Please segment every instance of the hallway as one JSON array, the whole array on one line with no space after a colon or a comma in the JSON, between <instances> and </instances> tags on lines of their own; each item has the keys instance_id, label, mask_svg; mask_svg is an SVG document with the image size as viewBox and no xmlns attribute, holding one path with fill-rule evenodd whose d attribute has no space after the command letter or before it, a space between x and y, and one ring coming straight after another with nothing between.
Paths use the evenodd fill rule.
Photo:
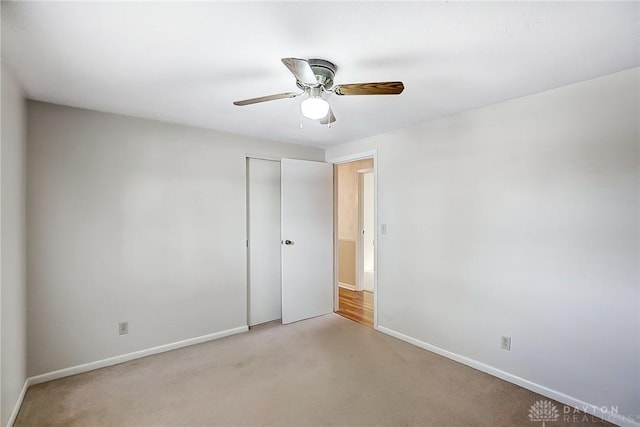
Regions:
<instances>
[{"instance_id":1,"label":"hallway","mask_svg":"<svg viewBox=\"0 0 640 427\"><path fill-rule=\"evenodd\" d=\"M339 308L337 314L366 326L373 327L374 310L374 294L369 291L353 291L339 286Z\"/></svg>"}]
</instances>

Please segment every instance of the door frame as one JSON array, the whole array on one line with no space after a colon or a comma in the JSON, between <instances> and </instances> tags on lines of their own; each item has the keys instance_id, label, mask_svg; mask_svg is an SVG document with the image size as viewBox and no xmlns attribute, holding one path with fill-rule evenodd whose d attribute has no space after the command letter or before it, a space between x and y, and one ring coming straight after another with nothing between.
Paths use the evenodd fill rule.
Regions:
<instances>
[{"instance_id":1,"label":"door frame","mask_svg":"<svg viewBox=\"0 0 640 427\"><path fill-rule=\"evenodd\" d=\"M364 228L364 206L363 202L364 196L364 176L368 174L373 174L373 168L365 168L363 169L358 169L356 173L358 178L358 218L357 222L358 232L356 240L356 279L355 287L358 292L364 290L364 236L363 232ZM375 274L375 259L374 261L374 276ZM374 240L375 238L375 232L374 234Z\"/></svg>"},{"instance_id":2,"label":"door frame","mask_svg":"<svg viewBox=\"0 0 640 427\"><path fill-rule=\"evenodd\" d=\"M337 266L339 262L338 257L337 201L337 187L338 183L335 177L336 170L335 165L366 159L373 159L374 195L374 228L376 232L374 236L374 319L373 325L374 329L378 330L378 274L379 270L378 253L378 163L377 150L370 150L343 156L327 157L325 161L334 165L334 311L338 311L339 305L338 270Z\"/></svg>"}]
</instances>

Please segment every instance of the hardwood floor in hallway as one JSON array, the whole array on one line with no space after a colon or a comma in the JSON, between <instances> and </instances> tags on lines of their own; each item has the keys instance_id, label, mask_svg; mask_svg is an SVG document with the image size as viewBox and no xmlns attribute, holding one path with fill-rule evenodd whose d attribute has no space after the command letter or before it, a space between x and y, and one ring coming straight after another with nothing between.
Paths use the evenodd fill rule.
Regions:
<instances>
[{"instance_id":1,"label":"hardwood floor in hallway","mask_svg":"<svg viewBox=\"0 0 640 427\"><path fill-rule=\"evenodd\" d=\"M366 291L354 291L340 287L339 288L339 308L337 314L354 321L373 328L374 310L374 296L372 292Z\"/></svg>"}]
</instances>

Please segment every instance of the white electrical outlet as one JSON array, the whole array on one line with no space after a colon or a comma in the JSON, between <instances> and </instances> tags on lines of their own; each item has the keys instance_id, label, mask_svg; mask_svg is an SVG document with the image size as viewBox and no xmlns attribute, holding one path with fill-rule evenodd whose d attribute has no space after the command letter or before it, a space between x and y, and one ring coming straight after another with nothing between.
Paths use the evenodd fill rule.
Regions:
<instances>
[{"instance_id":1,"label":"white electrical outlet","mask_svg":"<svg viewBox=\"0 0 640 427\"><path fill-rule=\"evenodd\" d=\"M119 325L119 334L122 335L128 334L128 322L120 322Z\"/></svg>"},{"instance_id":2,"label":"white electrical outlet","mask_svg":"<svg viewBox=\"0 0 640 427\"><path fill-rule=\"evenodd\" d=\"M510 351L511 349L511 337L509 336L502 336L501 339L501 347L502 349Z\"/></svg>"},{"instance_id":3,"label":"white electrical outlet","mask_svg":"<svg viewBox=\"0 0 640 427\"><path fill-rule=\"evenodd\" d=\"M381 234L387 234L388 230L387 232L387 224L380 224L380 230Z\"/></svg>"}]
</instances>

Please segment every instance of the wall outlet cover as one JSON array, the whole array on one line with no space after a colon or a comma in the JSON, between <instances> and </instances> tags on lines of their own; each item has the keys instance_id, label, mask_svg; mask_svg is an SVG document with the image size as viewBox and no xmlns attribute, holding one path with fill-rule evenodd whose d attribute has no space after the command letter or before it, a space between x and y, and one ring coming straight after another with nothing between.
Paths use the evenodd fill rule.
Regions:
<instances>
[{"instance_id":1,"label":"wall outlet cover","mask_svg":"<svg viewBox=\"0 0 640 427\"><path fill-rule=\"evenodd\" d=\"M502 349L510 351L511 347L511 337L509 336L502 336L501 339L501 347Z\"/></svg>"},{"instance_id":2,"label":"wall outlet cover","mask_svg":"<svg viewBox=\"0 0 640 427\"><path fill-rule=\"evenodd\" d=\"M128 322L120 322L119 325L119 334L122 335L128 334Z\"/></svg>"}]
</instances>

